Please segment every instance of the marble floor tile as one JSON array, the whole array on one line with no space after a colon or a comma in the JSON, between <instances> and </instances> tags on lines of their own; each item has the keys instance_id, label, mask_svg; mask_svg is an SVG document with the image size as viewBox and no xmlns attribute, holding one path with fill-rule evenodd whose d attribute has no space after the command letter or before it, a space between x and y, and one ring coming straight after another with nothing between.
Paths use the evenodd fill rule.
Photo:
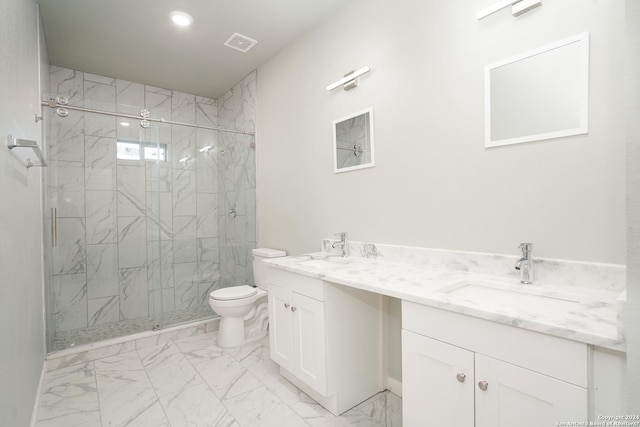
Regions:
<instances>
[{"instance_id":1,"label":"marble floor tile","mask_svg":"<svg viewBox=\"0 0 640 427\"><path fill-rule=\"evenodd\" d=\"M39 404L36 427L53 427L100 426L100 415L98 395L93 362L89 362L47 373L44 382Z\"/></svg>"},{"instance_id":2,"label":"marble floor tile","mask_svg":"<svg viewBox=\"0 0 640 427\"><path fill-rule=\"evenodd\" d=\"M230 349L226 350L240 363L247 368L260 363L270 360L269 349L269 338L267 336L258 340L247 343L240 347Z\"/></svg>"},{"instance_id":3,"label":"marble floor tile","mask_svg":"<svg viewBox=\"0 0 640 427\"><path fill-rule=\"evenodd\" d=\"M241 426L270 427L308 427L307 423L279 398L264 385L251 391L223 400L225 405Z\"/></svg>"},{"instance_id":4,"label":"marble floor tile","mask_svg":"<svg viewBox=\"0 0 640 427\"><path fill-rule=\"evenodd\" d=\"M378 394L340 416L335 416L281 376L278 365L269 359L269 347L268 338L248 343L238 348L227 349L217 346L217 331L194 335L190 333L171 334L171 340L158 340L137 346L131 345L123 347L121 353L107 352L95 361L81 362L46 373L38 409L36 427L110 427L114 426L161 427L202 426L229 427L401 427L401 399L387 391Z\"/></svg>"},{"instance_id":5,"label":"marble floor tile","mask_svg":"<svg viewBox=\"0 0 640 427\"><path fill-rule=\"evenodd\" d=\"M160 425L169 425L166 417L144 368L136 352L135 351L95 361L96 378L100 401L101 417L103 425L110 426L129 426L152 427Z\"/></svg>"},{"instance_id":6,"label":"marble floor tile","mask_svg":"<svg viewBox=\"0 0 640 427\"><path fill-rule=\"evenodd\" d=\"M388 391L384 391L371 398L357 406L358 409L373 420L386 427L402 427L402 402L401 398Z\"/></svg>"}]
</instances>

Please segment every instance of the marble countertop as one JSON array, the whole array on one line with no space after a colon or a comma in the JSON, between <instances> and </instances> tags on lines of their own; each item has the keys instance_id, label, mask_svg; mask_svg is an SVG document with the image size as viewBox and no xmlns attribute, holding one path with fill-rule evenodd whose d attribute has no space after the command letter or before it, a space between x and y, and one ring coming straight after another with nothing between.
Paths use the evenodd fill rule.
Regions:
<instances>
[{"instance_id":1,"label":"marble countertop","mask_svg":"<svg viewBox=\"0 0 640 427\"><path fill-rule=\"evenodd\" d=\"M625 351L625 341L619 325L620 296L618 292L573 286L548 286L540 284L523 285L514 279L425 266L355 257L341 258L322 253L314 253L305 255L271 259L264 261L272 267L326 281L488 320L619 351ZM467 287L472 283L476 287Z\"/></svg>"}]
</instances>

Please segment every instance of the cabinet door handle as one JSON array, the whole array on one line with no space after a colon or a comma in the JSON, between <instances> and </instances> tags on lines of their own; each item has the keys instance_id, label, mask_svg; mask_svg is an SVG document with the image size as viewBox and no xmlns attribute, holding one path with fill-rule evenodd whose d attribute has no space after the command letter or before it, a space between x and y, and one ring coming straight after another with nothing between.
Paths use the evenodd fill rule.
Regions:
<instances>
[{"instance_id":1,"label":"cabinet door handle","mask_svg":"<svg viewBox=\"0 0 640 427\"><path fill-rule=\"evenodd\" d=\"M285 310L286 308L287 310L290 306L290 304L288 303L284 303Z\"/></svg>"},{"instance_id":2,"label":"cabinet door handle","mask_svg":"<svg viewBox=\"0 0 640 427\"><path fill-rule=\"evenodd\" d=\"M481 381L478 383L478 387L483 391L486 391L488 388L488 383L485 381Z\"/></svg>"},{"instance_id":3,"label":"cabinet door handle","mask_svg":"<svg viewBox=\"0 0 640 427\"><path fill-rule=\"evenodd\" d=\"M291 309L292 312L294 312L298 309L294 306L292 306Z\"/></svg>"},{"instance_id":4,"label":"cabinet door handle","mask_svg":"<svg viewBox=\"0 0 640 427\"><path fill-rule=\"evenodd\" d=\"M458 373L456 376L457 380L461 383L465 382L466 376L464 373Z\"/></svg>"}]
</instances>

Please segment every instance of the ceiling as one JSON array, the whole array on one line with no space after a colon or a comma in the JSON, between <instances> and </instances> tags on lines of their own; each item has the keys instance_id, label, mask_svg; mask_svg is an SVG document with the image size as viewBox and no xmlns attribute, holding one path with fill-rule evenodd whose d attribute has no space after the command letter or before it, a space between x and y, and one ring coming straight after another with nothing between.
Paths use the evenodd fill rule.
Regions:
<instances>
[{"instance_id":1,"label":"ceiling","mask_svg":"<svg viewBox=\"0 0 640 427\"><path fill-rule=\"evenodd\" d=\"M346 0L39 0L50 64L58 66L213 98L217 98L317 22L345 4ZM245 54L222 45L235 32L259 41L252 49ZM193 16L194 22L190 28L179 28L170 21L169 13L179 9Z\"/></svg>"}]
</instances>

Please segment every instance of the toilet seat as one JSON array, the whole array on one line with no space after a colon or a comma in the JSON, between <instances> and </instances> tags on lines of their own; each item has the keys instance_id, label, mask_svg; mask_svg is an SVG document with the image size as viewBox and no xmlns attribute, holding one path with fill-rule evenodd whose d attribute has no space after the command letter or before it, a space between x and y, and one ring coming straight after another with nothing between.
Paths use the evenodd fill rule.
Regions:
<instances>
[{"instance_id":1,"label":"toilet seat","mask_svg":"<svg viewBox=\"0 0 640 427\"><path fill-rule=\"evenodd\" d=\"M245 285L240 286L233 286L216 290L210 293L210 299L222 301L226 301L243 299L251 297L257 294L257 288Z\"/></svg>"}]
</instances>

